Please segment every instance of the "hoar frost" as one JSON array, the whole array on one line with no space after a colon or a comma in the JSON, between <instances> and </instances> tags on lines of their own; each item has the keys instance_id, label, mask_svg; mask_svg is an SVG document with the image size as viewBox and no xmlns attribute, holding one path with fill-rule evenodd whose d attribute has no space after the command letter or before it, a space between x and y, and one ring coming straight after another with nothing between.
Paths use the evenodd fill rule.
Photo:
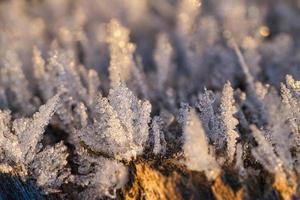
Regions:
<instances>
[{"instance_id":1,"label":"hoar frost","mask_svg":"<svg viewBox=\"0 0 300 200\"><path fill-rule=\"evenodd\" d=\"M254 199L278 199L290 200L299 196L300 152L300 108L299 33L299 6L296 1L272 1L220 0L203 1L197 0L167 1L151 0L134 0L122 5L116 0L68 0L20 1L0 1L0 152L0 172L22 176L23 180L33 181L42 193L64 199L76 199L123 198L137 194L139 198L147 197L149 191L142 187L140 174L134 172L138 165L149 166L165 180L176 182L176 193L184 198L193 198L204 190L209 192L210 197L217 199L249 198ZM203 186L198 174L204 174L208 180ZM221 188L222 196L216 190L222 181L229 183ZM237 184L239 189L223 191Z\"/></svg>"}]
</instances>

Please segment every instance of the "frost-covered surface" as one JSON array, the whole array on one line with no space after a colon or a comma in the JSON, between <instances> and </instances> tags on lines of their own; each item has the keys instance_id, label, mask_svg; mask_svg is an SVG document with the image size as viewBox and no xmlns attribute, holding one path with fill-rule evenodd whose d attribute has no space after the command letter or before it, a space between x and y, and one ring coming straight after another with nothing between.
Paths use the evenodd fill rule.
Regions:
<instances>
[{"instance_id":1,"label":"frost-covered surface","mask_svg":"<svg viewBox=\"0 0 300 200\"><path fill-rule=\"evenodd\" d=\"M300 198L300 66L300 2L290 0L202 0L129 0L125 3L118 0L53 0L35 1L0 1L0 147L1 173L18 173L25 180L31 180L37 185L41 193L67 199L121 198L127 196L126 192L133 187L135 168L140 163L156 163L158 172L168 163L172 163L172 171L168 175L181 170L193 180L203 174L208 184L216 183L232 174L229 185L239 185L242 189L246 199ZM253 194L253 188L263 188L259 194ZM207 186L209 193L216 190Z\"/></svg>"}]
</instances>

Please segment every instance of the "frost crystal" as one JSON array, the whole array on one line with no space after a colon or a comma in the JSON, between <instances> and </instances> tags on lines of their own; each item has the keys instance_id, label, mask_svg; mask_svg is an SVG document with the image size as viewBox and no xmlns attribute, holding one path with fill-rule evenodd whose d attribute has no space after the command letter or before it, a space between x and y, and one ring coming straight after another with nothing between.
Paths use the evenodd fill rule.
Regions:
<instances>
[{"instance_id":1,"label":"frost crystal","mask_svg":"<svg viewBox=\"0 0 300 200\"><path fill-rule=\"evenodd\" d=\"M110 65L109 70L111 85L113 88L119 85L121 81L127 81L130 77L131 71L135 65L133 61L132 55L135 49L135 45L129 42L129 30L122 26L118 21L113 19L108 25L107 32L107 41L109 45L110 55Z\"/></svg>"},{"instance_id":2,"label":"frost crystal","mask_svg":"<svg viewBox=\"0 0 300 200\"><path fill-rule=\"evenodd\" d=\"M291 130L287 122L288 117L289 113L285 110L280 98L274 88L270 87L267 93L262 101L264 104L264 108L268 116L268 124L265 128L265 136L268 141L272 144L277 155L281 159L286 170L291 171L293 170L293 161L290 149L293 143L294 138L290 136ZM278 113L282 113L279 117Z\"/></svg>"},{"instance_id":3,"label":"frost crystal","mask_svg":"<svg viewBox=\"0 0 300 200\"><path fill-rule=\"evenodd\" d=\"M100 191L98 191L98 193L115 198L116 194L116 189L118 189L124 186L127 182L127 178L128 174L127 169L123 164L113 160L106 159L102 159L102 162L101 162L97 171L94 178L94 182L95 186L99 186L95 188ZM110 191L112 188L112 192Z\"/></svg>"},{"instance_id":4,"label":"frost crystal","mask_svg":"<svg viewBox=\"0 0 300 200\"><path fill-rule=\"evenodd\" d=\"M59 100L59 95L56 95L47 101L47 103L39 108L39 112L38 112L33 115L32 119L18 119L13 122L13 129L16 134L18 138L19 143L23 156L23 158L27 163L32 160L37 147L36 146L38 142L42 139L42 135L44 131L45 127L49 122L51 118L56 110Z\"/></svg>"},{"instance_id":5,"label":"frost crystal","mask_svg":"<svg viewBox=\"0 0 300 200\"><path fill-rule=\"evenodd\" d=\"M184 36L188 35L190 33L193 26L195 22L195 20L199 12L199 8L201 5L201 1L199 0L185 0L181 1L178 7L177 26L178 32Z\"/></svg>"},{"instance_id":6,"label":"frost crystal","mask_svg":"<svg viewBox=\"0 0 300 200\"><path fill-rule=\"evenodd\" d=\"M0 125L1 129L0 136L1 158L3 163L10 163L12 162L21 166L24 174L30 173L37 181L38 185L44 188L46 192L58 189L64 181L64 180L69 174L68 169L65 167L67 163L66 159L68 155L66 148L61 142L53 147L47 147L43 150L41 142L45 128L48 124L55 111L56 111L59 100L59 95L56 95L48 100L46 104L40 107L39 111L34 114L32 118L23 118L15 119L13 123L9 111L0 111Z\"/></svg>"},{"instance_id":7,"label":"frost crystal","mask_svg":"<svg viewBox=\"0 0 300 200\"><path fill-rule=\"evenodd\" d=\"M0 1L0 173L10 173L3 176L16 180L20 176L24 181L33 182L47 198L70 199L105 199L109 198L132 199L148 198L153 199L191 199L200 196L206 199L298 199L300 192L300 81L300 41L299 34L300 5L299 0L279 0L275 3L269 0L131 0L127 1L113 0L48 0ZM0 185L0 198L11 199L3 196L1 191L5 187L6 179ZM18 196L13 186L5 190ZM140 169L150 169L151 173L140 173Z\"/></svg>"},{"instance_id":8,"label":"frost crystal","mask_svg":"<svg viewBox=\"0 0 300 200\"><path fill-rule=\"evenodd\" d=\"M9 103L12 109L17 110L18 109L26 114L33 114L34 108L31 102L32 95L28 87L28 82L23 72L22 68L22 64L17 54L14 50L8 50L4 56L3 65L0 69L1 84L6 88L6 96Z\"/></svg>"},{"instance_id":9,"label":"frost crystal","mask_svg":"<svg viewBox=\"0 0 300 200\"><path fill-rule=\"evenodd\" d=\"M281 94L283 103L288 110L290 111L289 114L289 119L288 119L290 126L294 133L299 134L300 132L300 126L299 128L300 120L300 81L295 81L292 76L288 75L286 77L286 85L282 84L281 85Z\"/></svg>"},{"instance_id":10,"label":"frost crystal","mask_svg":"<svg viewBox=\"0 0 300 200\"><path fill-rule=\"evenodd\" d=\"M149 102L138 100L128 88L122 85L114 89L111 89L107 98L99 96L95 109L95 115L94 122L81 130L80 139L95 152L101 152L105 154L113 156L118 159L130 160L141 154L148 136L149 123L150 119L151 106Z\"/></svg>"},{"instance_id":11,"label":"frost crystal","mask_svg":"<svg viewBox=\"0 0 300 200\"><path fill-rule=\"evenodd\" d=\"M252 149L252 153L257 160L269 171L276 174L277 173L282 173L282 168L283 164L281 160L275 155L272 145L266 140L262 133L257 127L253 126L251 126L252 133L254 137L258 143L258 145L256 148Z\"/></svg>"},{"instance_id":12,"label":"frost crystal","mask_svg":"<svg viewBox=\"0 0 300 200\"><path fill-rule=\"evenodd\" d=\"M192 170L201 171L205 171L206 175L209 179L215 179L219 174L219 167L212 152L209 151L209 147L204 129L200 120L199 120L195 110L191 109L192 110L188 111L187 117L185 122L183 134L184 134L184 144L183 148L186 159L186 164L188 169Z\"/></svg>"},{"instance_id":13,"label":"frost crystal","mask_svg":"<svg viewBox=\"0 0 300 200\"><path fill-rule=\"evenodd\" d=\"M237 144L236 147L236 162L235 167L239 172L240 179L243 180L246 178L247 173L244 167L243 160L243 148L241 144Z\"/></svg>"},{"instance_id":14,"label":"frost crystal","mask_svg":"<svg viewBox=\"0 0 300 200\"><path fill-rule=\"evenodd\" d=\"M153 153L156 154L160 154L158 153L164 154L166 151L166 143L165 139L164 134L162 131L162 128L163 122L161 118L156 116L152 120L151 128L152 130L152 134L154 142Z\"/></svg>"},{"instance_id":15,"label":"frost crystal","mask_svg":"<svg viewBox=\"0 0 300 200\"><path fill-rule=\"evenodd\" d=\"M46 66L39 52L35 47L33 53L34 73L35 77L39 83L39 89L44 99L47 99L58 91L61 95L62 103L58 108L57 114L61 120L59 125L62 127L67 127L73 130L85 126L87 123L87 109L93 104L100 82L99 78L93 69L85 69L84 67L76 65L73 56L71 52L65 52L58 48L56 43L53 43L52 50Z\"/></svg>"},{"instance_id":16,"label":"frost crystal","mask_svg":"<svg viewBox=\"0 0 300 200\"><path fill-rule=\"evenodd\" d=\"M67 165L67 156L68 158L67 147L61 142L52 147L47 147L42 151L36 155L34 161L30 164L29 168L32 173L32 175L36 178L38 186L44 188L46 192L54 192L64 183L65 183L70 174L70 170L64 167Z\"/></svg>"},{"instance_id":17,"label":"frost crystal","mask_svg":"<svg viewBox=\"0 0 300 200\"><path fill-rule=\"evenodd\" d=\"M233 90L230 83L228 81L224 86L222 93L220 109L221 111L221 129L223 129L224 133L223 133L227 139L227 150L228 156L230 161L233 161L236 147L237 139L239 136L237 132L235 130L238 123L238 121L234 116L235 113L236 115L237 109L234 104L235 104L235 102L233 96Z\"/></svg>"},{"instance_id":18,"label":"frost crystal","mask_svg":"<svg viewBox=\"0 0 300 200\"><path fill-rule=\"evenodd\" d=\"M215 141L218 139L216 135L214 135L213 127L216 126L213 124L217 122L216 118L214 111L213 104L215 101L215 96L213 92L205 89L204 93L203 94L199 94L198 98L198 102L196 103L196 107L199 109L200 113L200 117L203 123L204 128L208 135L211 140Z\"/></svg>"},{"instance_id":19,"label":"frost crystal","mask_svg":"<svg viewBox=\"0 0 300 200\"><path fill-rule=\"evenodd\" d=\"M127 183L128 179L128 172L127 167L118 161L105 158L89 154L87 150L80 148L78 152L80 156L78 161L79 167L78 172L80 173L74 177L74 182L87 188L79 194L79 196L88 199L93 199L101 197L107 197L116 198L116 190L122 187Z\"/></svg>"},{"instance_id":20,"label":"frost crystal","mask_svg":"<svg viewBox=\"0 0 300 200\"><path fill-rule=\"evenodd\" d=\"M154 59L156 63L157 67L157 86L159 90L163 90L166 82L168 79L172 74L172 68L176 67L172 65L172 56L173 50L167 35L163 33L161 33L158 37L155 51L154 55Z\"/></svg>"},{"instance_id":21,"label":"frost crystal","mask_svg":"<svg viewBox=\"0 0 300 200\"><path fill-rule=\"evenodd\" d=\"M184 65L192 72L196 71L197 65L198 63L194 60L197 56L196 52L191 49L192 44L193 28L196 23L197 17L199 15L200 11L201 1L197 0L183 0L178 3L177 11L176 16L176 34L177 32L179 46L184 60Z\"/></svg>"},{"instance_id":22,"label":"frost crystal","mask_svg":"<svg viewBox=\"0 0 300 200\"><path fill-rule=\"evenodd\" d=\"M11 133L12 124L11 119L11 113L8 111L0 111L0 135L1 153L1 157L4 161L8 161L12 160L13 161L17 161L22 157L22 153L18 143L18 139L17 136Z\"/></svg>"}]
</instances>

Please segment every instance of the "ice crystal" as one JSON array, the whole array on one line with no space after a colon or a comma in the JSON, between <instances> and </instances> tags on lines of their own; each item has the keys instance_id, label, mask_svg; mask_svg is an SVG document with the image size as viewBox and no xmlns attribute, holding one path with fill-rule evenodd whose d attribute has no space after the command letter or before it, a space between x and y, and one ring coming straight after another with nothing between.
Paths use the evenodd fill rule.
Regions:
<instances>
[{"instance_id":1,"label":"ice crystal","mask_svg":"<svg viewBox=\"0 0 300 200\"><path fill-rule=\"evenodd\" d=\"M199 8L201 5L201 1L197 0L185 0L181 1L178 7L178 14L177 18L178 28L178 32L184 36L185 36L190 33L195 21L194 21L196 18L198 14Z\"/></svg>"},{"instance_id":2,"label":"ice crystal","mask_svg":"<svg viewBox=\"0 0 300 200\"><path fill-rule=\"evenodd\" d=\"M116 88L111 89L107 98L100 95L97 100L97 104L95 106L95 115L94 122L81 130L80 139L95 152L101 152L113 156L118 159L130 160L141 154L148 136L151 107L150 102L138 100L130 90L125 85L121 85Z\"/></svg>"},{"instance_id":3,"label":"ice crystal","mask_svg":"<svg viewBox=\"0 0 300 200\"><path fill-rule=\"evenodd\" d=\"M116 20L112 20L108 25L107 32L107 41L109 45L110 53L110 66L109 70L111 85L113 88L119 85L121 81L126 81L131 77L129 77L134 64L133 60L132 55L135 49L135 45L129 42L129 30L124 27Z\"/></svg>"},{"instance_id":4,"label":"ice crystal","mask_svg":"<svg viewBox=\"0 0 300 200\"><path fill-rule=\"evenodd\" d=\"M210 138L214 141L218 140L217 136L214 135L213 127L215 127L214 123L218 122L217 121L216 118L217 118L215 114L213 104L215 101L215 96L213 92L205 89L204 93L203 94L199 94L198 99L199 99L196 105L200 112L200 117L203 123L203 126L209 137Z\"/></svg>"},{"instance_id":5,"label":"ice crystal","mask_svg":"<svg viewBox=\"0 0 300 200\"><path fill-rule=\"evenodd\" d=\"M32 118L20 118L13 121L9 127L11 127L10 132L7 132L8 136L8 141L12 136L13 141L17 142L15 153L13 149L6 149L8 153L15 156L14 162L22 162L25 164L30 163L38 149L38 144L41 140L45 127L49 122L56 109L60 96L56 95L49 100L46 104L40 107L39 112L35 113ZM9 117L9 112L3 112L4 116ZM5 123L4 124L8 125L8 119L3 119ZM12 134L13 131L16 134Z\"/></svg>"},{"instance_id":6,"label":"ice crystal","mask_svg":"<svg viewBox=\"0 0 300 200\"><path fill-rule=\"evenodd\" d=\"M262 133L257 127L253 126L251 126L252 133L258 143L258 145L256 148L252 149L252 153L257 160L261 163L262 163L265 168L269 171L273 173L283 173L282 170L283 163L282 162L276 155L273 150L273 148L271 144L267 141Z\"/></svg>"},{"instance_id":7,"label":"ice crystal","mask_svg":"<svg viewBox=\"0 0 300 200\"><path fill-rule=\"evenodd\" d=\"M164 133L162 130L162 128L163 122L161 118L156 116L152 120L151 127L152 131L152 135L154 142L153 149L153 153L156 154L160 154L158 153L164 154L166 151L166 143L164 135Z\"/></svg>"},{"instance_id":8,"label":"ice crystal","mask_svg":"<svg viewBox=\"0 0 300 200\"><path fill-rule=\"evenodd\" d=\"M195 59L197 55L194 51L191 50L192 44L192 38L193 28L200 11L201 1L197 0L183 0L178 3L176 19L177 24L176 25L176 30L178 37L178 41L183 58L183 63L187 69L191 71L191 73L193 73L198 63L194 61L194 57Z\"/></svg>"},{"instance_id":9,"label":"ice crystal","mask_svg":"<svg viewBox=\"0 0 300 200\"><path fill-rule=\"evenodd\" d=\"M49 122L52 116L56 110L59 100L59 96L57 95L47 101L47 103L39 108L39 112L35 113L32 118L33 119L26 120L28 119L21 120L23 119L18 119L13 122L13 129L18 137L19 142L21 147L22 153L26 155L26 159L30 158L35 151L36 149L36 144L42 139L42 135L44 131L45 127Z\"/></svg>"},{"instance_id":10,"label":"ice crystal","mask_svg":"<svg viewBox=\"0 0 300 200\"><path fill-rule=\"evenodd\" d=\"M174 67L172 63L172 56L173 50L168 38L169 37L165 34L161 33L162 34L158 35L156 49L154 56L154 59L156 63L157 67L157 87L162 91L168 79L172 74L173 67Z\"/></svg>"},{"instance_id":11,"label":"ice crystal","mask_svg":"<svg viewBox=\"0 0 300 200\"><path fill-rule=\"evenodd\" d=\"M36 178L38 186L44 188L46 192L55 192L62 184L66 182L70 174L70 169L64 167L67 165L67 158L68 156L67 147L61 142L54 146L50 147L49 146L35 156L34 161L30 164L29 168L33 176Z\"/></svg>"},{"instance_id":12,"label":"ice crystal","mask_svg":"<svg viewBox=\"0 0 300 200\"><path fill-rule=\"evenodd\" d=\"M100 82L99 77L93 69L87 69L81 66L75 64L72 54L69 52L63 52L57 48L57 44L53 43L53 50L51 53L47 64L46 64L37 48L34 48L33 54L34 72L35 77L39 83L39 90L44 98L47 99L56 92L60 93L63 104L59 106L57 113L61 120L61 126L67 126L72 129L85 126L87 123L87 117L86 110L92 105L97 93Z\"/></svg>"},{"instance_id":13,"label":"ice crystal","mask_svg":"<svg viewBox=\"0 0 300 200\"><path fill-rule=\"evenodd\" d=\"M34 108L31 101L32 99L32 95L28 87L28 82L23 72L22 68L22 64L17 54L14 50L8 50L5 54L3 62L3 66L0 71L1 79L1 83L4 87L5 85L6 93L6 98L12 109L18 109L27 114L31 114L34 110Z\"/></svg>"},{"instance_id":14,"label":"ice crystal","mask_svg":"<svg viewBox=\"0 0 300 200\"><path fill-rule=\"evenodd\" d=\"M116 190L122 187L127 183L128 179L128 171L126 166L119 162L115 160L105 158L100 156L90 155L86 149L80 148L78 151L79 156L79 160L77 162L79 165L79 170L78 168L79 175L77 175L73 178L74 183L82 186L87 188L78 195L84 198L91 199L102 197L107 197L116 198Z\"/></svg>"},{"instance_id":15,"label":"ice crystal","mask_svg":"<svg viewBox=\"0 0 300 200\"><path fill-rule=\"evenodd\" d=\"M299 81L295 81L292 76L288 75L286 77L286 86L285 84L281 84L281 92L282 100L287 109L289 109L289 123L293 132L297 134L298 133L300 132L299 124L300 120L300 108L299 110L300 102L300 85Z\"/></svg>"},{"instance_id":16,"label":"ice crystal","mask_svg":"<svg viewBox=\"0 0 300 200\"><path fill-rule=\"evenodd\" d=\"M235 129L238 123L238 120L234 117L235 113L236 115L237 109L234 104L235 104L235 101L233 97L233 90L229 82L227 82L224 86L222 93L220 109L221 111L221 118L222 120L221 125L221 129L223 129L224 133L223 133L227 139L227 150L229 159L231 162L234 158L235 151L236 147L237 139L239 136Z\"/></svg>"},{"instance_id":17,"label":"ice crystal","mask_svg":"<svg viewBox=\"0 0 300 200\"><path fill-rule=\"evenodd\" d=\"M241 144L237 144L236 147L236 162L235 166L238 170L239 175L241 180L245 180L245 179L247 175L247 173L243 163L243 148Z\"/></svg>"},{"instance_id":18,"label":"ice crystal","mask_svg":"<svg viewBox=\"0 0 300 200\"><path fill-rule=\"evenodd\" d=\"M195 110L191 109L192 110L188 111L186 121L185 120L183 135L184 133L184 144L183 148L186 159L186 163L187 167L191 170L201 171L205 171L206 174L209 179L213 179L217 177L219 173L219 167L212 152L210 152L206 134L201 122L196 114Z\"/></svg>"},{"instance_id":19,"label":"ice crystal","mask_svg":"<svg viewBox=\"0 0 300 200\"><path fill-rule=\"evenodd\" d=\"M59 101L59 95L56 95L48 100L46 104L40 107L38 112L35 113L32 118L21 118L13 120L9 111L1 111L0 116L1 124L1 158L4 163L12 163L22 166L23 173L27 174L27 173L31 174L36 180L38 185L45 189L45 192L56 190L59 188L69 174L68 169L65 167L67 163L66 159L68 155L66 148L61 142L53 147L47 147L43 150L41 141L43 137L45 127L46 127L57 108Z\"/></svg>"}]
</instances>

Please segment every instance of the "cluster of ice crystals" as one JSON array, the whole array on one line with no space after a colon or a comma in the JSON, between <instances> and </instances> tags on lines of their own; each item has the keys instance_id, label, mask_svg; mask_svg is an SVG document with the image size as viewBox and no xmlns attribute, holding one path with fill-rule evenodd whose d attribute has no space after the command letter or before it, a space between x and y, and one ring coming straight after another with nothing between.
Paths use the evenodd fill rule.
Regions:
<instances>
[{"instance_id":1,"label":"cluster of ice crystals","mask_svg":"<svg viewBox=\"0 0 300 200\"><path fill-rule=\"evenodd\" d=\"M209 180L214 180L228 170L239 175L238 179L247 185L249 177L256 179L263 168L269 172L266 176L275 177L273 188L280 190L277 184L286 185L289 191L282 195L285 200L296 194L300 170L300 82L295 80L300 78L299 23L299 2L293 1L219 0L202 1L198 0L165 1L155 0L131 0L123 4L118 0L59 0L25 1L0 1L0 151L1 171L19 170L30 179L34 179L44 193L58 192L65 197L75 196L82 199L115 198L117 190L123 187L131 177L128 170L137 162L158 161L162 163L184 155L187 170L204 172ZM178 120L173 120L179 110ZM2 165L10 166L5 170ZM151 110L154 117L150 117Z\"/></svg>"},{"instance_id":2,"label":"cluster of ice crystals","mask_svg":"<svg viewBox=\"0 0 300 200\"><path fill-rule=\"evenodd\" d=\"M97 104L95 106L95 115L93 123L82 129L80 135L81 140L95 152L101 152L119 159L131 160L142 153L145 143L148 138L149 130L148 124L150 120L151 104L147 101L138 100L130 90L125 85L120 85L118 88L111 89L107 98L100 95L97 100Z\"/></svg>"},{"instance_id":3,"label":"cluster of ice crystals","mask_svg":"<svg viewBox=\"0 0 300 200\"><path fill-rule=\"evenodd\" d=\"M49 99L46 104L41 106L38 112L35 113L32 118L20 118L13 120L9 111L0 111L0 121L1 131L0 135L1 153L1 162L9 164L13 162L15 166L21 166L24 174L31 174L36 179L38 186L44 187L44 192L52 191L58 189L69 175L68 169L66 167L67 163L66 159L68 155L66 148L61 142L53 147L47 147L43 149L41 142L45 129L56 110L59 102L59 95L56 95Z\"/></svg>"},{"instance_id":4,"label":"cluster of ice crystals","mask_svg":"<svg viewBox=\"0 0 300 200\"><path fill-rule=\"evenodd\" d=\"M92 199L102 197L116 198L116 190L121 188L127 183L128 179L128 170L126 166L117 160L105 158L104 157L91 154L87 150L83 148L79 148L77 152L79 156L77 161L78 165L79 163L78 174L73 177L73 182L85 188L86 189L79 193L79 196L83 198Z\"/></svg>"},{"instance_id":5,"label":"cluster of ice crystals","mask_svg":"<svg viewBox=\"0 0 300 200\"><path fill-rule=\"evenodd\" d=\"M7 100L7 102L11 108L18 109L22 112L28 114L32 114L34 110L31 100L32 100L32 95L28 87L28 81L23 73L22 64L15 50L10 49L5 52L3 62L3 66L0 70L1 84L5 89L5 93Z\"/></svg>"},{"instance_id":6,"label":"cluster of ice crystals","mask_svg":"<svg viewBox=\"0 0 300 200\"><path fill-rule=\"evenodd\" d=\"M47 146L44 150L40 152L35 156L34 161L30 164L29 168L33 176L36 178L38 186L42 187L46 192L56 192L62 184L67 182L70 174L70 169L65 167L67 164L67 159L68 155L67 148L61 141L53 146Z\"/></svg>"}]
</instances>

